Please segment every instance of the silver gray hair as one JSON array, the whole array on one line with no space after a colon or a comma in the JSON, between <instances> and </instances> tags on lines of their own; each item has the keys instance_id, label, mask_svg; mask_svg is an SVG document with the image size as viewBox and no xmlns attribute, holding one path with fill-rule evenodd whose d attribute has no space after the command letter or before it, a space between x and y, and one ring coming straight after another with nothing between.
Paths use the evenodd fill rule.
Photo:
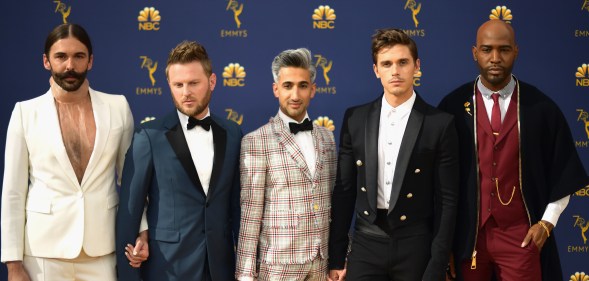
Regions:
<instances>
[{"instance_id":1,"label":"silver gray hair","mask_svg":"<svg viewBox=\"0 0 589 281\"><path fill-rule=\"evenodd\" d=\"M274 82L278 83L280 69L286 67L295 67L304 69L309 70L311 78L311 82L314 83L316 76L316 67L313 65L311 53L308 49L304 48L300 48L296 49L291 49L283 51L275 57L272 63L272 71Z\"/></svg>"}]
</instances>

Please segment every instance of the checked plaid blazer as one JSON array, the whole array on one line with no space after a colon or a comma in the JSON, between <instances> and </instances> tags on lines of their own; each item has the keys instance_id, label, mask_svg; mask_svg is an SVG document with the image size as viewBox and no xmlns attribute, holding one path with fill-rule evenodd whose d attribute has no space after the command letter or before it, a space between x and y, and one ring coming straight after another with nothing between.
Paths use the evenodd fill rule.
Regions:
<instances>
[{"instance_id":1,"label":"checked plaid blazer","mask_svg":"<svg viewBox=\"0 0 589 281\"><path fill-rule=\"evenodd\" d=\"M241 182L241 224L238 243L236 277L245 276L257 276L257 263L262 262L268 264L301 264L311 261L319 255L323 258L327 259L331 200L331 195L335 180L336 170L336 151L333 133L323 127L315 125L312 132L316 158L315 176L311 176L303 155L291 133L278 114L265 125L244 137L241 146L240 168Z\"/></svg>"}]
</instances>

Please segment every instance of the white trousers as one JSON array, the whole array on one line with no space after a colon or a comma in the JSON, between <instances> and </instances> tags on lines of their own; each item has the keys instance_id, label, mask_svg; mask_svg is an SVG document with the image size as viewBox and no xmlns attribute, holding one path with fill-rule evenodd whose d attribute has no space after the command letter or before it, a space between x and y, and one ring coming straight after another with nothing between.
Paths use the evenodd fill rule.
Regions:
<instances>
[{"instance_id":1,"label":"white trousers","mask_svg":"<svg viewBox=\"0 0 589 281\"><path fill-rule=\"evenodd\" d=\"M83 250L78 258L71 259L64 259L44 258L29 256L25 255L23 259L24 266L32 281L116 281L116 258L114 253L98 257L93 257L87 256Z\"/></svg>"}]
</instances>

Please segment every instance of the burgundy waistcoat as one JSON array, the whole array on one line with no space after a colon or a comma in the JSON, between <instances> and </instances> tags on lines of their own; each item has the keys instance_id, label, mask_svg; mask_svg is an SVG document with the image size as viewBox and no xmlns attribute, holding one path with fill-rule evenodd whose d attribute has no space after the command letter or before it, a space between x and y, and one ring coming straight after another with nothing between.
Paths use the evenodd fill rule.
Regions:
<instances>
[{"instance_id":1,"label":"burgundy waistcoat","mask_svg":"<svg viewBox=\"0 0 589 281\"><path fill-rule=\"evenodd\" d=\"M519 140L517 107L518 90L517 86L512 95L509 106L498 135L494 135L481 94L477 88L476 92L477 120L477 141L480 187L480 197L479 228L483 227L488 220L492 217L501 229L514 224L528 224L528 218L520 187L519 154Z\"/></svg>"}]
</instances>

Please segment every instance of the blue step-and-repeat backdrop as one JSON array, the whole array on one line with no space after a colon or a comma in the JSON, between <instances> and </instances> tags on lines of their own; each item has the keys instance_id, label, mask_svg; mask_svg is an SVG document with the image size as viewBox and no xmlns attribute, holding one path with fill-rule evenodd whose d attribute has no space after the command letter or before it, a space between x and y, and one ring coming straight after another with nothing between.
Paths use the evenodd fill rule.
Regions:
<instances>
[{"instance_id":1,"label":"blue step-and-repeat backdrop","mask_svg":"<svg viewBox=\"0 0 589 281\"><path fill-rule=\"evenodd\" d=\"M94 65L89 74L90 85L95 89L109 93L123 94L127 97L137 123L162 116L174 108L165 76L165 67L168 51L184 39L199 41L205 45L213 61L213 70L219 79L210 105L212 112L240 124L245 134L267 122L279 109L272 92L271 60L283 49L306 47L311 50L318 70L316 95L308 112L313 119L331 128L337 140L344 111L348 107L373 100L381 94L382 87L372 71L370 38L376 28L394 27L403 29L417 42L421 61L421 71L414 79L415 88L426 101L436 105L444 95L463 83L474 79L479 72L470 53L478 26L491 17L511 22L515 29L520 52L513 73L520 79L535 85L549 95L559 105L567 119L586 170L589 163L589 0L548 1L499 1L349 0L265 1L223 0L113 1L36 0L32 1L3 1L0 22L0 59L2 63L0 117L0 155L4 154L7 124L15 102L39 96L47 91L49 74L41 65L45 37L56 25L66 22L80 23L90 34L94 48ZM565 280L583 280L589 273L589 187L576 193L558 222L556 233ZM0 280L6 280L5 266L0 268Z\"/></svg>"}]
</instances>

